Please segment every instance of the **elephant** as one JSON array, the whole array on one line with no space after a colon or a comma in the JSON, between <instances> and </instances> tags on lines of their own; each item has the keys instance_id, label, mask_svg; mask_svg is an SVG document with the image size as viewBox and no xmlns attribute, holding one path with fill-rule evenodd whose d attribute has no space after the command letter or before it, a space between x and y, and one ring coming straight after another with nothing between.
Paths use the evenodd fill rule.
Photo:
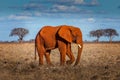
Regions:
<instances>
[{"instance_id":1,"label":"elephant","mask_svg":"<svg viewBox=\"0 0 120 80\"><path fill-rule=\"evenodd\" d=\"M75 43L78 44L78 53L76 61L74 65L74 66L78 64L80 60L81 55L83 47L82 33L80 29L77 27L66 25L61 25L57 26L46 26L42 27L38 33L37 34L35 40L35 60L36 58L36 51L38 52L39 60L39 65L43 65L44 64L44 60L43 57L45 56L47 64L50 65L52 65L50 58L50 54L52 53L50 53L52 49L58 48L58 49L60 53L60 65L65 65L65 63L68 64L72 64L75 60L75 58L72 52L71 47L71 43ZM66 54L70 59L71 60L66 61Z\"/></svg>"}]
</instances>

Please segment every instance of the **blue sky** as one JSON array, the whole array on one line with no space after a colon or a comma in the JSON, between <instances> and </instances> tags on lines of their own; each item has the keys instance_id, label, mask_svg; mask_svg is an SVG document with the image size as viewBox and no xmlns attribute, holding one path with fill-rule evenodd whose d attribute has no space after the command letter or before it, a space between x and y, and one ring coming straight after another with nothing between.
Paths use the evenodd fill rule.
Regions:
<instances>
[{"instance_id":1,"label":"blue sky","mask_svg":"<svg viewBox=\"0 0 120 80\"><path fill-rule=\"evenodd\" d=\"M11 41L16 40L19 38L17 37L9 37L9 35L12 29L15 28L20 27L25 28L29 30L29 34L25 36L24 40L34 39L35 37L35 36L42 26L49 25L53 26L62 25L72 25L81 28L81 29L83 33L83 39L91 41L91 40L95 40L95 38L91 38L88 36L90 31L92 30L101 29L111 28L116 29L119 34L120 35L120 0L11 0L13 1L7 0L2 0L4 1L0 1L0 41ZM100 40L108 40L108 38L101 37ZM114 40L120 40L120 36L119 37L115 37Z\"/></svg>"}]
</instances>

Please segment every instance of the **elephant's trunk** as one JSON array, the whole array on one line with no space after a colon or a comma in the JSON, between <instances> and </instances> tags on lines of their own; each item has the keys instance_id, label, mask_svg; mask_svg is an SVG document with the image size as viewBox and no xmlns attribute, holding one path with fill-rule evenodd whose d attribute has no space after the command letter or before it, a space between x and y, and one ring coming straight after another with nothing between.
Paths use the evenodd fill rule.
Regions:
<instances>
[{"instance_id":1,"label":"elephant's trunk","mask_svg":"<svg viewBox=\"0 0 120 80\"><path fill-rule=\"evenodd\" d=\"M75 66L80 62L81 52L82 54L83 43L82 45L78 44L78 53L76 61L74 65Z\"/></svg>"},{"instance_id":2,"label":"elephant's trunk","mask_svg":"<svg viewBox=\"0 0 120 80\"><path fill-rule=\"evenodd\" d=\"M76 61L74 65L75 67L80 61L80 59L83 47L82 37L78 37L80 38L77 38L76 42L78 46L78 53Z\"/></svg>"}]
</instances>

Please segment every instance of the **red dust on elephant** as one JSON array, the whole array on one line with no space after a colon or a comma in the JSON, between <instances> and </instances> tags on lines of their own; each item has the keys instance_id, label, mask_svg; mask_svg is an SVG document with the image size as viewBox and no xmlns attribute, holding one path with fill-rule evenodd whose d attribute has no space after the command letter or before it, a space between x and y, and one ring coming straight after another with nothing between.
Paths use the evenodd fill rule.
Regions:
<instances>
[{"instance_id":1,"label":"red dust on elephant","mask_svg":"<svg viewBox=\"0 0 120 80\"><path fill-rule=\"evenodd\" d=\"M39 64L42 65L44 64L44 58L43 60L44 56L45 56L47 63L47 64L51 65L52 64L50 58L50 53L52 49L58 48L60 52L60 65L64 65L65 63L68 64L72 64L75 60L75 58L71 50L71 43L75 43L78 44L78 53L76 61L74 65L77 65L78 64L80 60L81 54L83 47L82 34L81 30L77 27L65 25L60 25L62 26L45 26L40 30L36 36L35 41L35 53L36 55L36 50L37 50L39 58ZM65 59L66 54L68 56L70 60L66 61L66 57ZM35 57L36 59L36 56Z\"/></svg>"}]
</instances>

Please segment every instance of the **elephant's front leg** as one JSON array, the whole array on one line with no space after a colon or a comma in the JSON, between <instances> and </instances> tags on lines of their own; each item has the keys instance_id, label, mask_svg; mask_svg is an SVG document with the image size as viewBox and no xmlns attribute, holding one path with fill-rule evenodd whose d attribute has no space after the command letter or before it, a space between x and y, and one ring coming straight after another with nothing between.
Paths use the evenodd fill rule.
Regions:
<instances>
[{"instance_id":1,"label":"elephant's front leg","mask_svg":"<svg viewBox=\"0 0 120 80\"><path fill-rule=\"evenodd\" d=\"M69 43L68 42L67 49L67 53L66 53L69 58L71 59L66 62L68 65L73 63L75 60L75 58L72 52L71 48L71 44Z\"/></svg>"},{"instance_id":2,"label":"elephant's front leg","mask_svg":"<svg viewBox=\"0 0 120 80\"><path fill-rule=\"evenodd\" d=\"M65 59L66 55L66 43L62 42L63 41L58 41L58 46L60 53L60 65L64 65L66 60L66 57Z\"/></svg>"}]
</instances>

